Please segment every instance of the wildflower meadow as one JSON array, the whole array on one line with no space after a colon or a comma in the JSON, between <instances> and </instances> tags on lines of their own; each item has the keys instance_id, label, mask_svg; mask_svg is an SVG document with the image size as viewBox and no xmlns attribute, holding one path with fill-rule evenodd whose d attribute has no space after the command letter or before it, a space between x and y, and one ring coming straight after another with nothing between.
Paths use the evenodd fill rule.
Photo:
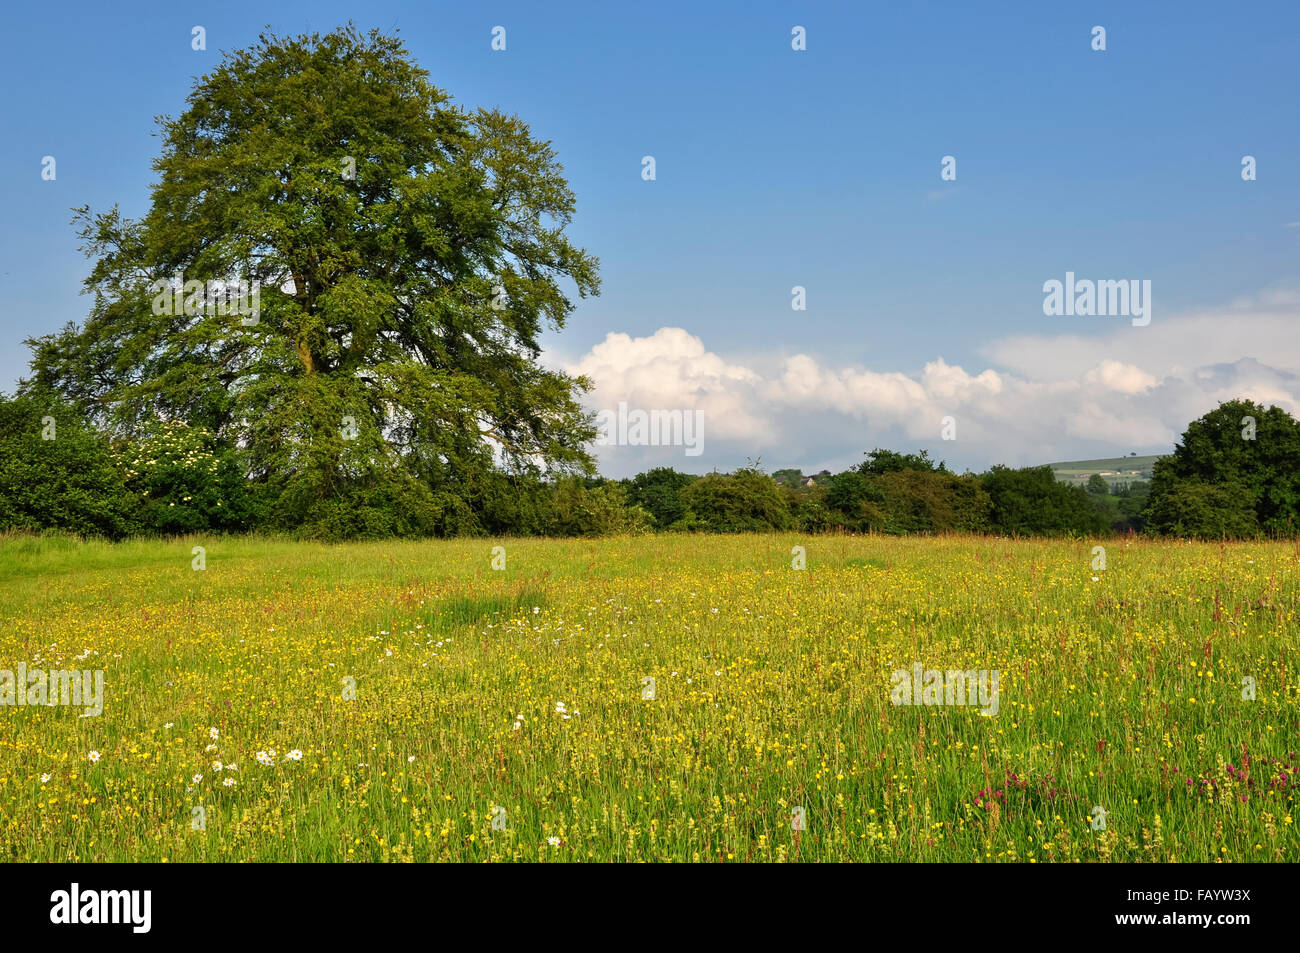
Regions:
<instances>
[{"instance_id":1,"label":"wildflower meadow","mask_svg":"<svg viewBox=\"0 0 1300 953\"><path fill-rule=\"evenodd\" d=\"M0 538L0 663L9 669L103 671L100 715L50 697L16 704L26 685L0 682L0 806L7 861L706 861L1294 861L1300 854L1296 825L1300 547L1293 543L1021 541L983 537L681 535L569 540L508 539L328 544L217 536L107 543L21 536ZM996 675L996 700L953 697L951 685L920 683L928 671ZM897 695L916 671L918 693L906 704Z\"/></svg>"}]
</instances>

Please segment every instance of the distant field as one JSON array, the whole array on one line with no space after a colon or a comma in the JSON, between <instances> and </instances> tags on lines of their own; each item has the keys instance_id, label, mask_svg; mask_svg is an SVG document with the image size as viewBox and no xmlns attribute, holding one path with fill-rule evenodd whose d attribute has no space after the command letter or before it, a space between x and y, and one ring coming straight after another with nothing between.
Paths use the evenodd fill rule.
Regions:
<instances>
[{"instance_id":1,"label":"distant field","mask_svg":"<svg viewBox=\"0 0 1300 953\"><path fill-rule=\"evenodd\" d=\"M1155 461L1161 459L1161 455L1147 455L1064 462L1048 464L1059 480L1069 483L1086 483L1090 475L1095 473L1102 475L1109 485L1128 483L1140 480L1150 480Z\"/></svg>"},{"instance_id":2,"label":"distant field","mask_svg":"<svg viewBox=\"0 0 1300 953\"><path fill-rule=\"evenodd\" d=\"M25 861L525 860L1200 861L1297 860L1300 550L1293 544L1198 545L1149 542L1107 544L1105 569L1093 569L1092 543L951 538L661 536L603 541L491 540L325 545L215 538L112 544L0 538L0 666L103 668L104 714L87 718L71 707L0 707L0 857ZM998 671L997 707L892 705L891 672L923 668ZM491 570L492 546L505 546L506 569ZM194 545L206 547L206 570L191 569ZM807 569L791 568L793 546L806 547Z\"/></svg>"}]
</instances>

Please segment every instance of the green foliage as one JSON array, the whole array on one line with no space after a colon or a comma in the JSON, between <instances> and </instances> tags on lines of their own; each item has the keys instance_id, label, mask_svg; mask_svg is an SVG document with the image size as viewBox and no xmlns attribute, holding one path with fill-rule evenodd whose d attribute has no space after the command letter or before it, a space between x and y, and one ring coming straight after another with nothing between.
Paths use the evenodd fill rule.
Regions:
<instances>
[{"instance_id":1,"label":"green foliage","mask_svg":"<svg viewBox=\"0 0 1300 953\"><path fill-rule=\"evenodd\" d=\"M1161 534L1204 539L1244 539L1261 535L1249 488L1243 483L1211 485L1196 477L1164 482L1159 495L1153 494L1145 514L1148 525Z\"/></svg>"},{"instance_id":2,"label":"green foliage","mask_svg":"<svg viewBox=\"0 0 1300 953\"><path fill-rule=\"evenodd\" d=\"M1123 522L1119 528L1142 532L1145 525L1145 512L1150 493L1150 483L1146 481L1135 481L1126 485L1115 494L1116 507Z\"/></svg>"},{"instance_id":3,"label":"green foliage","mask_svg":"<svg viewBox=\"0 0 1300 953\"><path fill-rule=\"evenodd\" d=\"M682 490L695 478L666 467L659 467L639 474L627 482L629 500L651 514L655 528L664 529L685 519L687 515L686 505L682 497Z\"/></svg>"},{"instance_id":4,"label":"green foliage","mask_svg":"<svg viewBox=\"0 0 1300 953\"><path fill-rule=\"evenodd\" d=\"M232 448L218 446L215 437L204 428L188 426L182 422L163 422L152 427L143 440L124 443L115 448L114 457L129 489L140 497L138 519L143 531L175 535L205 530L238 531L249 528L249 505L246 484Z\"/></svg>"},{"instance_id":5,"label":"green foliage","mask_svg":"<svg viewBox=\"0 0 1300 953\"><path fill-rule=\"evenodd\" d=\"M871 478L859 469L834 475L829 482L825 498L826 507L837 516L839 524L852 531L868 531L878 524L881 517L884 494Z\"/></svg>"},{"instance_id":6,"label":"green foliage","mask_svg":"<svg viewBox=\"0 0 1300 953\"><path fill-rule=\"evenodd\" d=\"M937 463L929 459L928 451L922 450L917 454L901 453L889 450L877 448L867 454L868 459L859 466L860 473L878 475L905 470L947 472L945 464L941 461Z\"/></svg>"},{"instance_id":7,"label":"green foliage","mask_svg":"<svg viewBox=\"0 0 1300 953\"><path fill-rule=\"evenodd\" d=\"M877 450L871 454L872 460L857 469L837 475L831 479L826 495L826 505L844 528L856 531L872 531L894 534L986 531L989 527L990 499L976 477L952 474L941 464L933 466L924 452L919 455L899 454Z\"/></svg>"},{"instance_id":8,"label":"green foliage","mask_svg":"<svg viewBox=\"0 0 1300 953\"><path fill-rule=\"evenodd\" d=\"M956 532L974 533L988 531L992 501L976 477L951 474L940 467L932 470L907 467L887 472L875 479L883 497L880 530L898 534Z\"/></svg>"},{"instance_id":9,"label":"green foliage","mask_svg":"<svg viewBox=\"0 0 1300 953\"><path fill-rule=\"evenodd\" d=\"M804 478L800 469L794 468L785 468L774 471L771 478L779 485L792 488L797 488L802 486L804 482Z\"/></svg>"},{"instance_id":10,"label":"green foliage","mask_svg":"<svg viewBox=\"0 0 1300 953\"><path fill-rule=\"evenodd\" d=\"M86 285L96 302L84 325L28 342L33 351L31 388L56 390L114 433L140 439L155 420L184 420L238 449L270 524L322 536L418 533L465 521L465 512L446 506L445 493L460 497L499 463L509 472L587 473L594 469L585 445L595 433L577 398L590 384L537 363L543 326L561 327L574 306L565 288L584 296L598 292L597 261L564 235L576 205L553 150L514 115L455 107L394 37L347 29L286 39L264 34L252 48L235 52L198 80L180 117L161 119L162 147L150 209L139 222L83 208L77 213L85 250L94 263ZM260 288L255 315L207 298L203 292L167 284L180 281L249 282Z\"/></svg>"},{"instance_id":11,"label":"green foliage","mask_svg":"<svg viewBox=\"0 0 1300 953\"><path fill-rule=\"evenodd\" d=\"M828 489L824 481L809 486L803 485L782 487L794 526L803 531L814 533L823 532L836 528L839 524L837 516L826 504Z\"/></svg>"},{"instance_id":12,"label":"green foliage","mask_svg":"<svg viewBox=\"0 0 1300 953\"><path fill-rule=\"evenodd\" d=\"M558 480L551 489L549 513L544 530L547 536L598 536L640 534L648 532L653 528L653 519L645 510L629 503L626 491L619 483L609 482L593 487L586 487L581 479L571 477Z\"/></svg>"},{"instance_id":13,"label":"green foliage","mask_svg":"<svg viewBox=\"0 0 1300 953\"><path fill-rule=\"evenodd\" d=\"M1227 535L1264 533L1291 536L1300 526L1300 423L1278 407L1265 407L1248 400L1228 401L1190 424L1172 455L1156 462L1146 515L1146 525L1152 532L1203 538L1220 538ZM1224 512L1215 512L1218 506L1228 507Z\"/></svg>"},{"instance_id":14,"label":"green foliage","mask_svg":"<svg viewBox=\"0 0 1300 953\"><path fill-rule=\"evenodd\" d=\"M434 535L443 517L440 501L425 484L414 478L367 481L363 478L335 481L327 491L311 481L294 481L279 491L269 487L254 487L264 527L295 537L333 542L352 539L409 538Z\"/></svg>"},{"instance_id":15,"label":"green foliage","mask_svg":"<svg viewBox=\"0 0 1300 953\"><path fill-rule=\"evenodd\" d=\"M793 524L788 501L774 481L755 467L744 467L730 474L711 473L686 485L681 494L694 526L716 532L751 532L789 529Z\"/></svg>"},{"instance_id":16,"label":"green foliage","mask_svg":"<svg viewBox=\"0 0 1300 953\"><path fill-rule=\"evenodd\" d=\"M88 425L75 409L50 393L29 392L11 399L0 394L0 530L55 530L120 539L137 529L135 500L114 464L107 439Z\"/></svg>"},{"instance_id":17,"label":"green foliage","mask_svg":"<svg viewBox=\"0 0 1300 953\"><path fill-rule=\"evenodd\" d=\"M1004 534L1021 536L1040 535L1050 536L1095 534L1105 532L1108 528L1106 518L1093 505L1088 495L1082 488L1067 486L1058 481L1048 466L1019 469L995 466L979 478L991 501L990 524L993 531Z\"/></svg>"}]
</instances>

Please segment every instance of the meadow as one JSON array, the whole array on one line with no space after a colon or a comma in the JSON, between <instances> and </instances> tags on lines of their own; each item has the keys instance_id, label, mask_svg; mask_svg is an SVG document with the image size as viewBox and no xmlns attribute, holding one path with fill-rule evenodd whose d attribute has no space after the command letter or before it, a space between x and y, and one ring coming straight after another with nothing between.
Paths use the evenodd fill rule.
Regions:
<instances>
[{"instance_id":1,"label":"meadow","mask_svg":"<svg viewBox=\"0 0 1300 953\"><path fill-rule=\"evenodd\" d=\"M663 535L601 540L489 539L325 545L234 536L109 543L0 536L0 667L103 669L104 714L87 717L77 707L0 706L0 856L13 861L1022 861L1295 861L1300 855L1296 829L1300 550L1294 543L1222 544L1105 540L1106 569L1095 568L1094 542L951 537ZM999 672L997 715L970 706L892 704L891 673L913 667ZM792 568L794 546L806 550L806 568Z\"/></svg>"}]
</instances>

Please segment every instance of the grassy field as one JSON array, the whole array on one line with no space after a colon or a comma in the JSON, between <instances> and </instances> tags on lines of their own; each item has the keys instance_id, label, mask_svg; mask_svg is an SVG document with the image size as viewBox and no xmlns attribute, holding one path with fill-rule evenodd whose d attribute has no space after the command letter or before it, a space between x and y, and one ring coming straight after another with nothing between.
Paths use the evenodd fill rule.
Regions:
<instances>
[{"instance_id":1,"label":"grassy field","mask_svg":"<svg viewBox=\"0 0 1300 953\"><path fill-rule=\"evenodd\" d=\"M666 536L598 541L495 540L329 545L217 538L114 544L0 538L0 667L104 669L104 714L66 707L0 707L0 857L27 861L454 860L1269 861L1300 859L1296 829L1300 550L1292 544L1216 545L1110 541L1104 570L1093 570L1092 542L767 536ZM891 672L914 666L999 672L998 714L972 706L892 705ZM791 568L793 546L806 547L806 570ZM492 546L505 546L506 568L492 570ZM194 545L206 548L206 569L192 569Z\"/></svg>"}]
</instances>

